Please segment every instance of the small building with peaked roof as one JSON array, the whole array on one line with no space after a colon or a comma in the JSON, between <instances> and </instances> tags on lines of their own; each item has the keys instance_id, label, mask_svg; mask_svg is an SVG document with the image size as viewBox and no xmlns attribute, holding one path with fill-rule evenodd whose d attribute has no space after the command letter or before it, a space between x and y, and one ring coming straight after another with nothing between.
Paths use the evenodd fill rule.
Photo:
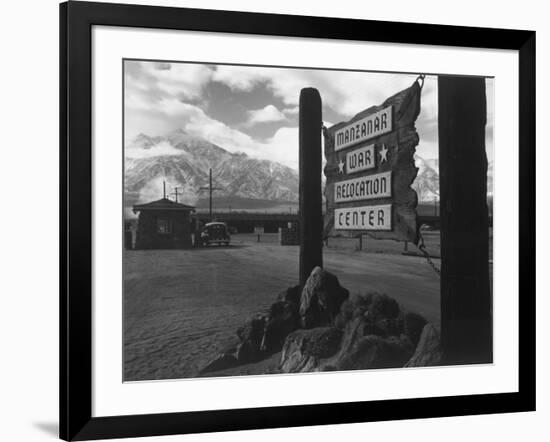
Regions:
<instances>
[{"instance_id":1,"label":"small building with peaked roof","mask_svg":"<svg viewBox=\"0 0 550 442\"><path fill-rule=\"evenodd\" d=\"M159 200L133 206L133 213L139 213L135 245L135 249L171 249L188 248L192 247L192 228L191 213L194 212L195 207L175 202L167 198L163 198Z\"/></svg>"}]
</instances>

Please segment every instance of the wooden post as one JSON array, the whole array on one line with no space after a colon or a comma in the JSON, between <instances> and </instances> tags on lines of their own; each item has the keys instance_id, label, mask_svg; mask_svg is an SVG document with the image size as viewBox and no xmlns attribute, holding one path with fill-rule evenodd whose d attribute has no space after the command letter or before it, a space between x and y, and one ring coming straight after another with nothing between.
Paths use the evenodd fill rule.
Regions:
<instances>
[{"instance_id":1,"label":"wooden post","mask_svg":"<svg viewBox=\"0 0 550 442\"><path fill-rule=\"evenodd\" d=\"M210 222L213 222L212 205L212 194L213 190L212 181L212 168L210 168L209 171L209 214Z\"/></svg>"},{"instance_id":2,"label":"wooden post","mask_svg":"<svg viewBox=\"0 0 550 442\"><path fill-rule=\"evenodd\" d=\"M322 266L322 204L321 173L322 163L321 140L322 121L321 98L317 89L311 88L303 88L300 93L299 110L299 211L300 246L299 280L302 287L315 266Z\"/></svg>"},{"instance_id":3,"label":"wooden post","mask_svg":"<svg viewBox=\"0 0 550 442\"><path fill-rule=\"evenodd\" d=\"M440 76L438 80L439 108L440 217L441 223L441 334L443 349L443 363L452 364L487 363L492 362L492 296L489 278L489 235L487 193L487 160L485 148L486 104L485 82L483 78Z\"/></svg>"}]
</instances>

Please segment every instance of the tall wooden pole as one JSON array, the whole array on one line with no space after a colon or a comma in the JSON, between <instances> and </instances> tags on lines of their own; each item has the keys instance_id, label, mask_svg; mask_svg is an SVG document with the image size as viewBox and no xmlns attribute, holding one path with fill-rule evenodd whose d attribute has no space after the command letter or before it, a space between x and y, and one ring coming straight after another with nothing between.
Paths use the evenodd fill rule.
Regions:
<instances>
[{"instance_id":1,"label":"tall wooden pole","mask_svg":"<svg viewBox=\"0 0 550 442\"><path fill-rule=\"evenodd\" d=\"M213 191L218 190L222 190L222 188L217 187L213 187L212 170L210 167L209 172L209 183L208 187L200 187L200 190L208 190L209 194L209 217L211 223L213 220L212 199Z\"/></svg>"},{"instance_id":2,"label":"tall wooden pole","mask_svg":"<svg viewBox=\"0 0 550 442\"><path fill-rule=\"evenodd\" d=\"M441 221L441 334L443 350L443 363L450 364L487 363L492 361L492 295L489 277L489 231L487 197L487 160L485 148L486 104L485 80L481 78L442 76L438 80L439 108L440 217Z\"/></svg>"},{"instance_id":3,"label":"tall wooden pole","mask_svg":"<svg viewBox=\"0 0 550 442\"><path fill-rule=\"evenodd\" d=\"M213 220L212 213L212 195L213 191L212 180L212 170L210 167L209 172L209 214L210 222L214 221Z\"/></svg>"},{"instance_id":4,"label":"tall wooden pole","mask_svg":"<svg viewBox=\"0 0 550 442\"><path fill-rule=\"evenodd\" d=\"M299 213L300 247L299 280L302 287L315 266L322 266L322 198L321 179L322 157L321 145L322 123L321 96L316 88L303 88L300 93L299 110Z\"/></svg>"},{"instance_id":5,"label":"tall wooden pole","mask_svg":"<svg viewBox=\"0 0 550 442\"><path fill-rule=\"evenodd\" d=\"M174 195L175 195L175 202L178 203L179 201L178 197L179 193L179 187L176 186L174 189L174 192L170 193Z\"/></svg>"}]
</instances>

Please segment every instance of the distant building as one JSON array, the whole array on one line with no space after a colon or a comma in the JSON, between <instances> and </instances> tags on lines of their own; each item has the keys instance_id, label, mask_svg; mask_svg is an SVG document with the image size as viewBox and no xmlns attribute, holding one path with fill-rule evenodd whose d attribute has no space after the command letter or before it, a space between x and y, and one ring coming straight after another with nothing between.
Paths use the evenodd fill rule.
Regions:
<instances>
[{"instance_id":1,"label":"distant building","mask_svg":"<svg viewBox=\"0 0 550 442\"><path fill-rule=\"evenodd\" d=\"M139 213L135 246L136 249L169 249L188 248L192 247L192 237L191 214L194 210L194 207L172 201L166 198L144 204L134 205L133 208L134 213Z\"/></svg>"}]
</instances>

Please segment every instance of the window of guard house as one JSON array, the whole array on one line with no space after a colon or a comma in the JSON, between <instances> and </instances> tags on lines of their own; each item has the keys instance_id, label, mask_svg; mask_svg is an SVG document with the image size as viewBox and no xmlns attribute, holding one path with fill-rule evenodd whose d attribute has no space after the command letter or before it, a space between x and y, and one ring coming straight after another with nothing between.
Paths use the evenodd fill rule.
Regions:
<instances>
[{"instance_id":1,"label":"window of guard house","mask_svg":"<svg viewBox=\"0 0 550 442\"><path fill-rule=\"evenodd\" d=\"M172 233L172 227L171 220L162 218L157 219L157 233L162 234L168 234Z\"/></svg>"}]
</instances>

